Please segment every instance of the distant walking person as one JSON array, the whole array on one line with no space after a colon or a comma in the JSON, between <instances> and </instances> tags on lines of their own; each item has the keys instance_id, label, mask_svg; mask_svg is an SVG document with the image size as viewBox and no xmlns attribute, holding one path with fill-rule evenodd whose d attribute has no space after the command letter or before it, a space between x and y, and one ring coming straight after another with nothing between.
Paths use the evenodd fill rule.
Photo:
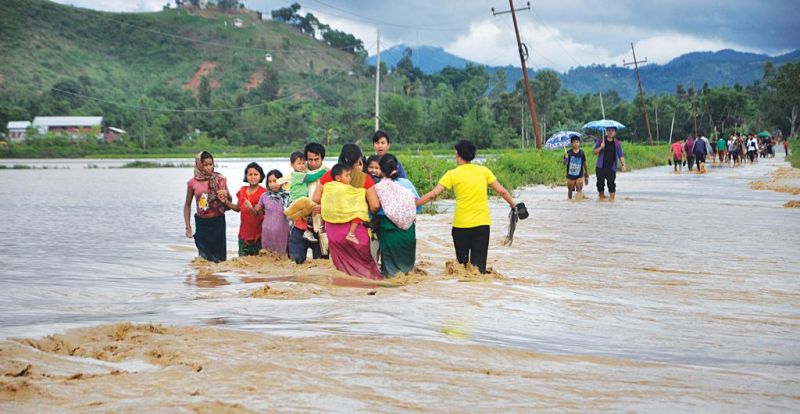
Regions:
<instances>
[{"instance_id":1,"label":"distant walking person","mask_svg":"<svg viewBox=\"0 0 800 414\"><path fill-rule=\"evenodd\" d=\"M570 138L572 148L566 152L562 163L567 166L566 174L568 193L568 199L573 199L573 192L576 192L576 199L582 199L583 195L582 191L584 183L588 185L589 176L585 153L580 148L581 138L577 135Z\"/></svg>"},{"instance_id":2,"label":"distant walking person","mask_svg":"<svg viewBox=\"0 0 800 414\"><path fill-rule=\"evenodd\" d=\"M610 200L615 200L616 190L616 182L615 184L618 160L620 161L622 173L626 171L626 166L623 149L619 141L616 137L616 127L610 127L606 129L606 137L597 142L594 148L593 153L598 156L596 166L596 177L599 200L602 201L606 199L605 192L605 186L608 186Z\"/></svg>"},{"instance_id":3,"label":"distant walking person","mask_svg":"<svg viewBox=\"0 0 800 414\"><path fill-rule=\"evenodd\" d=\"M684 161L686 156L685 148L684 148L682 140L679 140L671 145L670 151L672 156L674 172L680 172Z\"/></svg>"},{"instance_id":4,"label":"distant walking person","mask_svg":"<svg viewBox=\"0 0 800 414\"><path fill-rule=\"evenodd\" d=\"M751 164L757 160L758 148L758 143L757 138L752 133L746 143L747 149L747 154Z\"/></svg>"},{"instance_id":5,"label":"distant walking person","mask_svg":"<svg viewBox=\"0 0 800 414\"><path fill-rule=\"evenodd\" d=\"M684 145L686 156L686 161L688 166L688 170L691 171L694 163L694 156L693 152L694 144L694 140L691 135L687 137Z\"/></svg>"},{"instance_id":6,"label":"distant walking person","mask_svg":"<svg viewBox=\"0 0 800 414\"><path fill-rule=\"evenodd\" d=\"M717 153L720 164L724 163L726 160L726 153L727 145L726 140L722 137L718 137L718 138L716 142Z\"/></svg>"},{"instance_id":7,"label":"distant walking person","mask_svg":"<svg viewBox=\"0 0 800 414\"><path fill-rule=\"evenodd\" d=\"M697 170L700 173L705 173L705 163L708 152L709 145L707 141L701 133L699 138L695 139L693 146L693 150L692 150L696 164Z\"/></svg>"}]
</instances>

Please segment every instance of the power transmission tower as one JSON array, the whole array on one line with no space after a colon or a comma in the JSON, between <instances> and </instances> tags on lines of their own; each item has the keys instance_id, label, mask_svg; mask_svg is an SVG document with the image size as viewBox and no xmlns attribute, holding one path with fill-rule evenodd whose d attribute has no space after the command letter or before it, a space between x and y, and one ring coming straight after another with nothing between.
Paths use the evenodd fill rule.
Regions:
<instances>
[{"instance_id":1,"label":"power transmission tower","mask_svg":"<svg viewBox=\"0 0 800 414\"><path fill-rule=\"evenodd\" d=\"M527 68L525 62L528 56L527 46L521 43L515 12L519 10L530 10L530 3L528 2L526 8L514 9L513 0L509 0L510 10L498 12L495 12L494 8L491 9L494 16L511 13L515 31L518 48L527 95L528 101L528 105L530 109L536 142L538 151L542 149L542 139L539 127L538 117L534 100L528 77Z\"/></svg>"},{"instance_id":2,"label":"power transmission tower","mask_svg":"<svg viewBox=\"0 0 800 414\"><path fill-rule=\"evenodd\" d=\"M638 63L646 63L647 61L646 57L643 61L636 61L634 46L632 42L631 45L633 56L633 62L627 62L623 61L624 66L634 65L637 78L641 101L644 114L649 141L649 144L652 145L653 143L648 113L646 109L645 98L642 85L638 67Z\"/></svg>"}]
</instances>

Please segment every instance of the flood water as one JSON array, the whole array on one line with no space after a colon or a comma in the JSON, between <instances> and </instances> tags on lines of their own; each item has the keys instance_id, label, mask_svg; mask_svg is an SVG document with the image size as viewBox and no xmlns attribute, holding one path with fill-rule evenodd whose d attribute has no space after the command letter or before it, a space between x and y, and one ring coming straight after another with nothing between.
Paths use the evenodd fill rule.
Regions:
<instances>
[{"instance_id":1,"label":"flood water","mask_svg":"<svg viewBox=\"0 0 800 414\"><path fill-rule=\"evenodd\" d=\"M74 328L126 321L192 327L217 326L270 335L312 339L362 337L432 341L459 346L483 345L499 351L524 351L560 358L579 358L561 369L573 374L577 367L609 359L622 362L595 366L580 375L559 377L559 384L587 390L626 375L628 364L656 364L655 373L630 380L638 385L600 405L570 405L567 401L513 406L558 411L611 410L749 412L797 411L800 401L800 209L782 207L796 195L751 189L749 183L788 165L782 155L739 168L709 166L708 174L675 174L666 166L617 175L618 201L599 203L593 175L584 201L568 202L565 187L529 187L515 192L515 199L526 202L532 217L518 224L513 247L500 246L507 224L507 205L495 199L491 202L493 223L488 266L509 279L470 283L445 279L372 295L326 295L295 300L256 299L246 294L260 285L235 272L225 272L211 282L197 279L194 242L184 236L182 206L191 168L122 169L123 160L0 160L3 165L24 164L48 169L0 170L0 337L36 338ZM453 202L441 201L438 214L417 219L418 259L431 275L442 274L445 261L453 258L450 224ZM217 170L226 176L232 193L239 189L247 159L219 159ZM228 257L235 257L239 214L227 213ZM288 160L258 160L266 171L275 167L288 172ZM481 407L494 412L507 405L498 401ZM333 411L365 408L346 403ZM414 341L414 349L424 356L426 346ZM513 380L503 385L513 391Z\"/></svg>"}]
</instances>

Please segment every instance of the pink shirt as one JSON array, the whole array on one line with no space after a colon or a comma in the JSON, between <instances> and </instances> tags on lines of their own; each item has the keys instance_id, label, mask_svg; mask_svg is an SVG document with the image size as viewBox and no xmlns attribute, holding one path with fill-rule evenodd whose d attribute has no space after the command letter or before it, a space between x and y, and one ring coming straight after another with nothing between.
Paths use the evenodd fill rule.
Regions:
<instances>
[{"instance_id":1,"label":"pink shirt","mask_svg":"<svg viewBox=\"0 0 800 414\"><path fill-rule=\"evenodd\" d=\"M199 181L192 177L187 183L188 188L193 192L195 199L196 213L198 217L205 218L211 218L216 217L224 213L224 208L220 209L212 209L208 202L209 198L209 180ZM227 183L225 177L220 177L218 185L218 189L225 190L227 191Z\"/></svg>"}]
</instances>

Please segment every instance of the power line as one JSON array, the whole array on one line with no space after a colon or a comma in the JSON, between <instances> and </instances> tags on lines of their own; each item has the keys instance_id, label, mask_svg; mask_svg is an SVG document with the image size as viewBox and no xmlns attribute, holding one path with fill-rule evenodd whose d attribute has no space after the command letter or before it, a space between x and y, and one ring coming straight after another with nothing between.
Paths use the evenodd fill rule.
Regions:
<instances>
[{"instance_id":1,"label":"power line","mask_svg":"<svg viewBox=\"0 0 800 414\"><path fill-rule=\"evenodd\" d=\"M536 12L535 10L532 10L534 16L545 29L552 35L554 39L562 50L566 53L569 58L579 66L584 66L566 49L558 38L557 34L544 22Z\"/></svg>"}]
</instances>

